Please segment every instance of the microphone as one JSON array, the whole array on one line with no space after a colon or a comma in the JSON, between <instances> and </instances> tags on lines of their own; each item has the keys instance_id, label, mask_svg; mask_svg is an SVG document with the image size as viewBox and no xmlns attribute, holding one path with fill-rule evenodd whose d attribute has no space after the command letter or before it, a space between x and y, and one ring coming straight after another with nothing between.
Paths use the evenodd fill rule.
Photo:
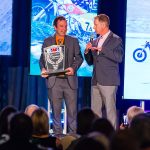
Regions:
<instances>
[{"instance_id":1,"label":"microphone","mask_svg":"<svg viewBox=\"0 0 150 150\"><path fill-rule=\"evenodd\" d=\"M92 43L94 38L94 34L91 34L90 37L90 43Z\"/></svg>"}]
</instances>

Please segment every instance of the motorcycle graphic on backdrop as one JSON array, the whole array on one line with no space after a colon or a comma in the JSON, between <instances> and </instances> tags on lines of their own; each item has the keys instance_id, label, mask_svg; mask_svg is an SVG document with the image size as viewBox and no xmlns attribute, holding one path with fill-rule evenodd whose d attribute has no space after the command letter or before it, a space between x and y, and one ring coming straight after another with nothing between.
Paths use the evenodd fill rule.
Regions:
<instances>
[{"instance_id":1,"label":"motorcycle graphic on backdrop","mask_svg":"<svg viewBox=\"0 0 150 150\"><path fill-rule=\"evenodd\" d=\"M54 0L49 0L48 3L46 1L42 3L38 3L34 2L32 8L32 21L34 22L38 22L42 25L44 26L46 24L47 26L51 26L52 29L52 22L56 16L61 15L65 16L68 22L68 32L70 35L74 35L78 37L81 41L88 42L89 38L92 33L94 33L93 27L93 23L92 19L88 19L88 20L84 17L86 16L88 11L85 9L76 5L71 1L71 3L65 3L67 4L62 3L58 3L58 1ZM46 29L40 32L46 37L47 35ZM86 4L87 2L87 0L86 0ZM45 36L44 34L45 32Z\"/></svg>"},{"instance_id":2,"label":"motorcycle graphic on backdrop","mask_svg":"<svg viewBox=\"0 0 150 150\"><path fill-rule=\"evenodd\" d=\"M149 49L150 51L150 43L146 41L145 45L143 45L144 47L143 48L139 48L135 49L133 53L133 57L136 62L142 62L146 60L147 56L147 51L145 50Z\"/></svg>"}]
</instances>

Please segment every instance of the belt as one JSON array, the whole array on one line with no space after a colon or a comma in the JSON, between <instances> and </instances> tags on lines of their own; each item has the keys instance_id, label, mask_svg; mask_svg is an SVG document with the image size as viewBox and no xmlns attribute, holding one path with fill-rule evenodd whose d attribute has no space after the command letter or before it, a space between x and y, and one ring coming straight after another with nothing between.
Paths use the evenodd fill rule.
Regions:
<instances>
[{"instance_id":1,"label":"belt","mask_svg":"<svg viewBox=\"0 0 150 150\"><path fill-rule=\"evenodd\" d=\"M55 78L63 79L67 79L67 76L65 75L59 75Z\"/></svg>"}]
</instances>

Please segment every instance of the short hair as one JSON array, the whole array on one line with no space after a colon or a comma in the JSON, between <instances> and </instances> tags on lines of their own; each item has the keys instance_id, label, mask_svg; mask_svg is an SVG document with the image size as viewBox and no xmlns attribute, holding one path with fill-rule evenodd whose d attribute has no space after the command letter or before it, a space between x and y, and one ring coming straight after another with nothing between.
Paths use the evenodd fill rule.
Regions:
<instances>
[{"instance_id":1,"label":"short hair","mask_svg":"<svg viewBox=\"0 0 150 150\"><path fill-rule=\"evenodd\" d=\"M18 113L13 116L12 117L10 121L10 126L9 130L10 136L13 140L13 138L16 139L16 138L18 139L22 138L20 139L29 139L31 137L32 133L33 125L32 127L32 122L31 118L27 115L23 113Z\"/></svg>"},{"instance_id":2,"label":"short hair","mask_svg":"<svg viewBox=\"0 0 150 150\"><path fill-rule=\"evenodd\" d=\"M91 108L84 108L80 110L77 115L77 133L81 135L85 135L91 131L91 129L93 122L97 119L97 115L95 114Z\"/></svg>"},{"instance_id":3,"label":"short hair","mask_svg":"<svg viewBox=\"0 0 150 150\"><path fill-rule=\"evenodd\" d=\"M62 21L62 20L67 21L65 17L63 16L58 16L54 19L53 24L53 26L57 27L57 24L59 20Z\"/></svg>"},{"instance_id":4,"label":"short hair","mask_svg":"<svg viewBox=\"0 0 150 150\"><path fill-rule=\"evenodd\" d=\"M148 114L143 113L141 114L139 114L135 116L132 120L130 124L130 128L131 130L135 135L136 140L137 140L140 146L140 148L145 149L149 147L150 147L150 118L146 115Z\"/></svg>"},{"instance_id":5,"label":"short hair","mask_svg":"<svg viewBox=\"0 0 150 150\"><path fill-rule=\"evenodd\" d=\"M139 114L145 113L144 112L144 110L140 107L134 106L130 106L132 107L129 107L127 111L127 115L128 123L130 123L133 118L134 117Z\"/></svg>"},{"instance_id":6,"label":"short hair","mask_svg":"<svg viewBox=\"0 0 150 150\"><path fill-rule=\"evenodd\" d=\"M40 107L34 104L31 104L27 106L25 110L25 114L26 114L31 117L32 113L37 109Z\"/></svg>"},{"instance_id":7,"label":"short hair","mask_svg":"<svg viewBox=\"0 0 150 150\"><path fill-rule=\"evenodd\" d=\"M109 27L110 23L110 21L109 16L108 16L105 14L101 14L97 15L94 19L97 19L101 22L105 22L108 27Z\"/></svg>"},{"instance_id":8,"label":"short hair","mask_svg":"<svg viewBox=\"0 0 150 150\"><path fill-rule=\"evenodd\" d=\"M8 119L11 114L16 113L17 113L17 108L11 105L8 105L6 106L1 110L0 115L0 135L4 134L8 134Z\"/></svg>"},{"instance_id":9,"label":"short hair","mask_svg":"<svg viewBox=\"0 0 150 150\"><path fill-rule=\"evenodd\" d=\"M139 144L135 137L135 135L132 131L128 129L129 130L119 130L115 132L111 139L110 144L110 150L134 150L132 149L136 150L139 150Z\"/></svg>"},{"instance_id":10,"label":"short hair","mask_svg":"<svg viewBox=\"0 0 150 150\"><path fill-rule=\"evenodd\" d=\"M36 109L33 113L31 117L33 125L33 135L37 135L40 136L44 134L49 134L49 118L46 110L45 109L41 107L41 108Z\"/></svg>"},{"instance_id":11,"label":"short hair","mask_svg":"<svg viewBox=\"0 0 150 150\"><path fill-rule=\"evenodd\" d=\"M92 131L96 131L102 133L103 134L108 138L110 138L115 131L114 127L112 125L108 119L104 118L98 118L98 119L94 121L92 127Z\"/></svg>"}]
</instances>

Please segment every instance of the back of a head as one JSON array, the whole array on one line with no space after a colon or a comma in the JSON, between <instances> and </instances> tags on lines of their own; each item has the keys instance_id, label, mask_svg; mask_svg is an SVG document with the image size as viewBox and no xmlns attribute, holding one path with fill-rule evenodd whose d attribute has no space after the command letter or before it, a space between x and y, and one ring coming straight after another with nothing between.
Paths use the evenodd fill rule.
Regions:
<instances>
[{"instance_id":1,"label":"back of a head","mask_svg":"<svg viewBox=\"0 0 150 150\"><path fill-rule=\"evenodd\" d=\"M49 118L47 112L44 108L39 108L37 109L36 109L33 113L31 117L33 125L33 135L37 135L39 136L47 134L49 134Z\"/></svg>"},{"instance_id":2,"label":"back of a head","mask_svg":"<svg viewBox=\"0 0 150 150\"><path fill-rule=\"evenodd\" d=\"M10 129L9 127L10 137L13 139L29 139L31 137L32 133L32 129L33 129L32 125L32 121L30 117L23 113L18 113L13 116L12 117L10 121Z\"/></svg>"},{"instance_id":3,"label":"back of a head","mask_svg":"<svg viewBox=\"0 0 150 150\"><path fill-rule=\"evenodd\" d=\"M8 132L8 117L12 114L17 112L17 109L13 106L9 105L5 107L1 110L0 115L0 135L5 134L9 133Z\"/></svg>"},{"instance_id":4,"label":"back of a head","mask_svg":"<svg viewBox=\"0 0 150 150\"><path fill-rule=\"evenodd\" d=\"M93 138L86 137L84 138L77 143L77 145L75 145L74 150L106 150L102 143L101 143L97 140Z\"/></svg>"},{"instance_id":5,"label":"back of a head","mask_svg":"<svg viewBox=\"0 0 150 150\"><path fill-rule=\"evenodd\" d=\"M132 106L128 108L127 113L128 123L130 123L133 118L134 117L139 114L145 113L144 112L144 110L140 107L134 106Z\"/></svg>"},{"instance_id":6,"label":"back of a head","mask_svg":"<svg viewBox=\"0 0 150 150\"><path fill-rule=\"evenodd\" d=\"M77 133L81 135L84 135L90 132L91 128L93 122L97 117L94 113L90 108L85 108L81 110L80 110L77 115Z\"/></svg>"},{"instance_id":7,"label":"back of a head","mask_svg":"<svg viewBox=\"0 0 150 150\"><path fill-rule=\"evenodd\" d=\"M94 131L95 132L90 132L87 136L87 137L92 138L99 142L103 145L106 150L109 150L109 139L102 133Z\"/></svg>"},{"instance_id":8,"label":"back of a head","mask_svg":"<svg viewBox=\"0 0 150 150\"><path fill-rule=\"evenodd\" d=\"M32 113L37 109L40 107L34 104L31 104L27 106L25 110L25 114L26 114L31 117Z\"/></svg>"},{"instance_id":9,"label":"back of a head","mask_svg":"<svg viewBox=\"0 0 150 150\"><path fill-rule=\"evenodd\" d=\"M108 120L105 118L100 118L95 121L94 122L92 126L92 131L99 132L103 134L108 138L110 138L115 131L112 125L109 121L110 120Z\"/></svg>"},{"instance_id":10,"label":"back of a head","mask_svg":"<svg viewBox=\"0 0 150 150\"><path fill-rule=\"evenodd\" d=\"M130 124L130 128L134 134L135 134L137 139L140 144L141 148L143 148L150 147L150 119L147 115L143 113L144 114L140 114L134 117L131 122Z\"/></svg>"},{"instance_id":11,"label":"back of a head","mask_svg":"<svg viewBox=\"0 0 150 150\"><path fill-rule=\"evenodd\" d=\"M110 142L110 150L140 150L139 147L139 145L136 139L135 140L135 135L133 134L131 130L118 130L113 136Z\"/></svg>"}]
</instances>

